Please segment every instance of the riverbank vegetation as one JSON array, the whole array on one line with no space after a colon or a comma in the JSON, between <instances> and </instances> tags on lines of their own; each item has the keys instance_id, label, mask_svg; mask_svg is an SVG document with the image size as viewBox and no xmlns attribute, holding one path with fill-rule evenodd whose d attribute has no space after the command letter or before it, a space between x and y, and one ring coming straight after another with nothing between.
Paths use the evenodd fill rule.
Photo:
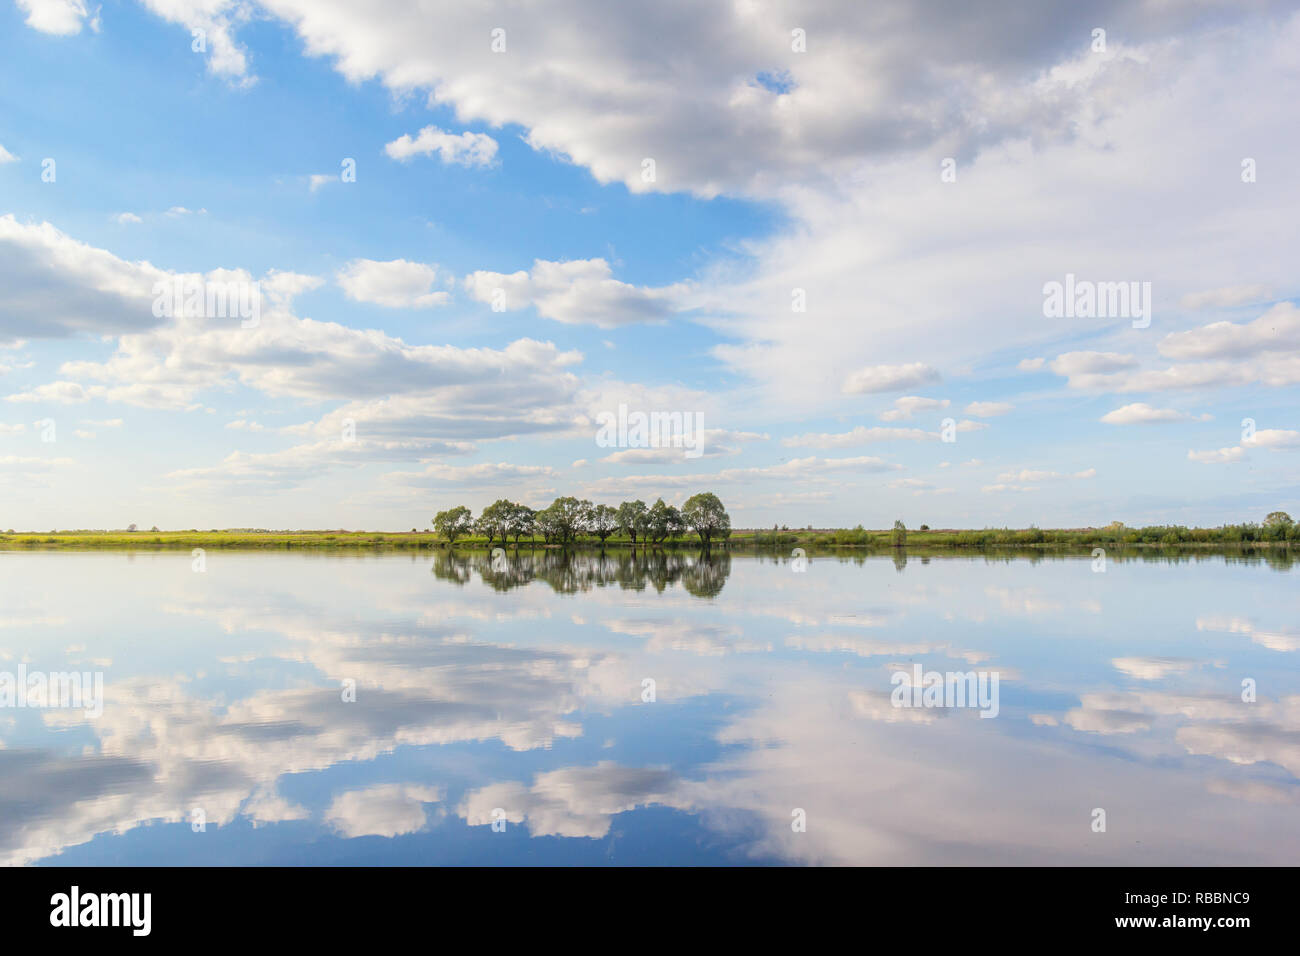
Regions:
<instances>
[{"instance_id":1,"label":"riverbank vegetation","mask_svg":"<svg viewBox=\"0 0 1300 956\"><path fill-rule=\"evenodd\" d=\"M1284 512L1273 511L1260 522L1205 528L1170 525L1130 527L1118 521L1101 528L1044 529L1038 528L931 529L927 524L913 531L897 519L890 528L814 529L733 529L724 505L715 494L703 493L690 497L680 510L659 499L649 506L638 500L611 506L563 496L539 511L503 498L484 509L477 519L466 506L456 506L435 514L432 531L413 528L408 532L377 532L342 530L191 529L186 531L135 530L61 530L0 533L0 549L47 548L143 550L180 548L318 550L467 548L653 548L712 547L769 550L799 546L829 549L887 549L980 550L1002 548L1074 549L1164 547L1265 548L1300 548L1300 525Z\"/></svg>"}]
</instances>

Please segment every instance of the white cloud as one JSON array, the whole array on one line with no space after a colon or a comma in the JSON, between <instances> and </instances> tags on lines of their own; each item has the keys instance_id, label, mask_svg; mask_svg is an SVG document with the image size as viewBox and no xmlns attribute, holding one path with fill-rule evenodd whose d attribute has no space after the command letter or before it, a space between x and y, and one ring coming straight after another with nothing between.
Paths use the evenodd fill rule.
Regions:
<instances>
[{"instance_id":1,"label":"white cloud","mask_svg":"<svg viewBox=\"0 0 1300 956\"><path fill-rule=\"evenodd\" d=\"M1026 372L1042 370L1046 360L1040 357L1021 359L1017 364L1017 370Z\"/></svg>"},{"instance_id":2,"label":"white cloud","mask_svg":"<svg viewBox=\"0 0 1300 956\"><path fill-rule=\"evenodd\" d=\"M1078 376L1108 373L1135 367L1137 363L1133 356L1110 352L1076 351L1062 354L1050 363L1050 367L1056 374L1071 378Z\"/></svg>"},{"instance_id":3,"label":"white cloud","mask_svg":"<svg viewBox=\"0 0 1300 956\"><path fill-rule=\"evenodd\" d=\"M422 472L396 472L385 476L385 480L394 484L417 487L434 487L442 485L456 485L496 487L544 477L556 477L559 473L548 465L518 465L507 462L486 462L472 465L456 466L439 463L429 464Z\"/></svg>"},{"instance_id":4,"label":"white cloud","mask_svg":"<svg viewBox=\"0 0 1300 956\"><path fill-rule=\"evenodd\" d=\"M600 838L608 833L613 815L647 805L688 806L683 785L669 768L624 767L611 762L602 762L590 767L570 767L538 774L530 785L512 782L491 785L467 793L457 811L471 827L489 825L495 821L494 811L499 808L505 811L505 819L513 824L525 823L531 836L550 836Z\"/></svg>"},{"instance_id":5,"label":"white cloud","mask_svg":"<svg viewBox=\"0 0 1300 956\"><path fill-rule=\"evenodd\" d=\"M1187 456L1189 460L1204 463L1229 463L1239 461L1244 458L1244 449L1238 446L1221 448L1216 450L1201 451L1189 450Z\"/></svg>"},{"instance_id":6,"label":"white cloud","mask_svg":"<svg viewBox=\"0 0 1300 956\"><path fill-rule=\"evenodd\" d=\"M248 57L233 37L238 28L253 17L253 7L243 0L141 0L152 12L170 22L183 26L192 36L185 41L192 44L193 30L201 30L207 55L207 64L209 71L240 87L251 86L255 78L248 73Z\"/></svg>"},{"instance_id":7,"label":"white cloud","mask_svg":"<svg viewBox=\"0 0 1300 956\"><path fill-rule=\"evenodd\" d=\"M879 416L882 420L889 421L910 420L914 414L921 412L934 411L946 408L950 405L950 401L946 399L941 400L915 396L906 396L895 399L894 408L884 412Z\"/></svg>"},{"instance_id":8,"label":"white cloud","mask_svg":"<svg viewBox=\"0 0 1300 956\"><path fill-rule=\"evenodd\" d=\"M938 383L942 378L936 369L922 363L910 363L902 365L880 365L861 368L853 372L845 379L842 390L846 394L859 394L883 392Z\"/></svg>"},{"instance_id":9,"label":"white cloud","mask_svg":"<svg viewBox=\"0 0 1300 956\"><path fill-rule=\"evenodd\" d=\"M12 215L0 216L0 287L3 291L3 305L0 309L0 341L21 337L61 338L80 333L100 335L144 330L160 323L152 313L153 284L168 275L146 262L132 263L69 237L49 223L22 224Z\"/></svg>"},{"instance_id":10,"label":"white cloud","mask_svg":"<svg viewBox=\"0 0 1300 956\"><path fill-rule=\"evenodd\" d=\"M1158 347L1160 354L1173 359L1213 359L1245 357L1267 351L1300 351L1300 310L1290 302L1283 302L1274 306L1258 318L1248 323L1240 324L1225 321L1213 323L1194 330L1169 334L1160 341Z\"/></svg>"},{"instance_id":11,"label":"white cloud","mask_svg":"<svg viewBox=\"0 0 1300 956\"><path fill-rule=\"evenodd\" d=\"M57 381L38 386L26 392L18 393L6 396L6 400L12 402L47 402L61 404L76 404L83 403L93 398L102 398L107 397L108 390L101 386L85 387L79 383L66 381Z\"/></svg>"},{"instance_id":12,"label":"white cloud","mask_svg":"<svg viewBox=\"0 0 1300 956\"><path fill-rule=\"evenodd\" d=\"M1287 630L1260 627L1249 619L1235 618L1198 617L1196 623L1197 631L1217 631L1248 635L1254 643L1279 652L1289 652L1300 651L1300 630Z\"/></svg>"},{"instance_id":13,"label":"white cloud","mask_svg":"<svg viewBox=\"0 0 1300 956\"><path fill-rule=\"evenodd\" d=\"M1004 473L998 476L998 482L1003 483L1021 482L1030 483L1039 483L1047 481L1061 481L1069 479L1089 479L1097 476L1094 467L1070 474L1047 470L1039 470L1025 469Z\"/></svg>"},{"instance_id":14,"label":"white cloud","mask_svg":"<svg viewBox=\"0 0 1300 956\"><path fill-rule=\"evenodd\" d=\"M1104 423L1118 425L1165 423L1202 421L1207 420L1209 416L1198 416L1172 409L1159 409L1140 402L1126 405L1112 411L1103 416L1100 421Z\"/></svg>"},{"instance_id":15,"label":"white cloud","mask_svg":"<svg viewBox=\"0 0 1300 956\"><path fill-rule=\"evenodd\" d=\"M1259 429L1254 433L1253 440L1244 444L1268 448L1277 449L1300 447L1300 431L1279 429Z\"/></svg>"},{"instance_id":16,"label":"white cloud","mask_svg":"<svg viewBox=\"0 0 1300 956\"><path fill-rule=\"evenodd\" d=\"M1129 676L1142 680L1161 680L1172 675L1185 673L1199 666L1199 662L1185 659L1162 657L1122 657L1112 659L1111 663L1116 669Z\"/></svg>"},{"instance_id":17,"label":"white cloud","mask_svg":"<svg viewBox=\"0 0 1300 956\"><path fill-rule=\"evenodd\" d=\"M517 310L533 304L542 317L569 324L587 324L608 328L635 323L667 320L688 306L685 300L690 286L679 284L656 288L634 286L614 279L609 265L603 258L557 262L535 260L531 272L520 271L510 274L476 270L465 278L465 286L474 299L504 310Z\"/></svg>"},{"instance_id":18,"label":"white cloud","mask_svg":"<svg viewBox=\"0 0 1300 956\"><path fill-rule=\"evenodd\" d=\"M968 404L964 410L965 413L979 417L997 417L1008 413L1014 409L1014 404L1002 402L978 401Z\"/></svg>"},{"instance_id":19,"label":"white cloud","mask_svg":"<svg viewBox=\"0 0 1300 956\"><path fill-rule=\"evenodd\" d=\"M840 433L812 433L793 436L782 440L782 444L788 447L821 447L825 448L848 447L879 441L900 440L920 441L937 440L941 437L938 432L928 432L919 428L875 427L857 426L849 431Z\"/></svg>"},{"instance_id":20,"label":"white cloud","mask_svg":"<svg viewBox=\"0 0 1300 956\"><path fill-rule=\"evenodd\" d=\"M381 261L355 259L337 273L337 282L349 299L396 308L422 308L448 304L451 295L444 291L433 291L432 287L438 278L437 266L403 260Z\"/></svg>"},{"instance_id":21,"label":"white cloud","mask_svg":"<svg viewBox=\"0 0 1300 956\"><path fill-rule=\"evenodd\" d=\"M7 150L0 144L0 165L18 161L18 157L15 156Z\"/></svg>"},{"instance_id":22,"label":"white cloud","mask_svg":"<svg viewBox=\"0 0 1300 956\"><path fill-rule=\"evenodd\" d=\"M424 804L440 801L441 794L438 788L398 784L385 784L358 790L344 792L337 795L325 814L326 821L346 837L375 836L392 837L421 830L426 822Z\"/></svg>"},{"instance_id":23,"label":"white cloud","mask_svg":"<svg viewBox=\"0 0 1300 956\"><path fill-rule=\"evenodd\" d=\"M79 34L84 23L89 19L92 29L98 30L98 10L92 19L85 0L17 0L18 7L27 14L25 22L29 27L44 33L63 36Z\"/></svg>"},{"instance_id":24,"label":"white cloud","mask_svg":"<svg viewBox=\"0 0 1300 956\"><path fill-rule=\"evenodd\" d=\"M1213 450L1202 451L1188 450L1188 460L1209 464L1222 463L1230 463L1244 460L1246 451L1253 447L1267 448L1275 451L1300 447L1300 431L1279 429L1261 429L1256 431L1251 441L1243 441L1241 445Z\"/></svg>"},{"instance_id":25,"label":"white cloud","mask_svg":"<svg viewBox=\"0 0 1300 956\"><path fill-rule=\"evenodd\" d=\"M1268 287L1263 285L1237 285L1184 294L1179 301L1180 307L1191 310L1211 308L1233 308L1257 302L1268 297L1270 291Z\"/></svg>"},{"instance_id":26,"label":"white cloud","mask_svg":"<svg viewBox=\"0 0 1300 956\"><path fill-rule=\"evenodd\" d=\"M422 128L414 139L408 133L385 145L385 151L389 157L403 162L415 156L437 154L444 164L471 167L489 166L494 162L498 149L498 141L485 134L466 131L458 135L446 132L433 125Z\"/></svg>"}]
</instances>

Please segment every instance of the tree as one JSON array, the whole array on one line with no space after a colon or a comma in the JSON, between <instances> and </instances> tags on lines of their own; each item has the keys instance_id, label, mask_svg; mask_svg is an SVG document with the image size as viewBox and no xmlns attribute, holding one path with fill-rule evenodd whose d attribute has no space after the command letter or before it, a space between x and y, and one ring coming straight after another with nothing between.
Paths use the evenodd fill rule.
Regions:
<instances>
[{"instance_id":1,"label":"tree","mask_svg":"<svg viewBox=\"0 0 1300 956\"><path fill-rule=\"evenodd\" d=\"M514 539L517 548L520 538L525 535L532 537L536 530L535 515L534 510L523 504L515 504L511 510L508 521L508 532Z\"/></svg>"},{"instance_id":2,"label":"tree","mask_svg":"<svg viewBox=\"0 0 1300 956\"><path fill-rule=\"evenodd\" d=\"M536 532L541 534L545 543L550 544L559 540L559 533L557 513L553 506L549 506L536 512L534 516L534 525Z\"/></svg>"},{"instance_id":3,"label":"tree","mask_svg":"<svg viewBox=\"0 0 1300 956\"><path fill-rule=\"evenodd\" d=\"M699 493L686 500L681 513L682 521L699 535L702 544L707 548L714 538L725 539L730 533L730 519L720 499L714 493Z\"/></svg>"},{"instance_id":4,"label":"tree","mask_svg":"<svg viewBox=\"0 0 1300 956\"><path fill-rule=\"evenodd\" d=\"M589 501L581 500L571 497L558 497L538 516L539 520L550 532L548 539L565 546L569 545L580 535L588 531L593 507Z\"/></svg>"},{"instance_id":5,"label":"tree","mask_svg":"<svg viewBox=\"0 0 1300 956\"><path fill-rule=\"evenodd\" d=\"M134 523L128 525L127 532L135 532L137 529L137 525Z\"/></svg>"},{"instance_id":6,"label":"tree","mask_svg":"<svg viewBox=\"0 0 1300 956\"><path fill-rule=\"evenodd\" d=\"M639 536L644 536L648 525L649 512L644 500L624 501L617 509L617 519L619 529L629 536L635 547Z\"/></svg>"},{"instance_id":7,"label":"tree","mask_svg":"<svg viewBox=\"0 0 1300 956\"><path fill-rule=\"evenodd\" d=\"M906 546L906 529L904 523L900 520L896 520L891 533L891 546L899 548Z\"/></svg>"},{"instance_id":8,"label":"tree","mask_svg":"<svg viewBox=\"0 0 1300 956\"><path fill-rule=\"evenodd\" d=\"M451 509L437 513L433 520L434 529L445 538L450 545L454 545L456 539L469 534L473 528L472 511L464 506L457 506Z\"/></svg>"},{"instance_id":9,"label":"tree","mask_svg":"<svg viewBox=\"0 0 1300 956\"><path fill-rule=\"evenodd\" d=\"M477 531L486 537L488 546L491 547L493 541L499 538L502 544L506 543L511 518L516 507L514 503L506 499L500 499L483 509L475 525Z\"/></svg>"},{"instance_id":10,"label":"tree","mask_svg":"<svg viewBox=\"0 0 1300 956\"><path fill-rule=\"evenodd\" d=\"M1283 511L1275 511L1268 514L1264 521L1264 526L1270 528L1278 526L1287 527L1293 524L1293 520L1289 514Z\"/></svg>"},{"instance_id":11,"label":"tree","mask_svg":"<svg viewBox=\"0 0 1300 956\"><path fill-rule=\"evenodd\" d=\"M589 514L588 528L591 533L597 536L603 545L608 537L619 529L618 513L613 507L603 504L592 507Z\"/></svg>"},{"instance_id":12,"label":"tree","mask_svg":"<svg viewBox=\"0 0 1300 956\"><path fill-rule=\"evenodd\" d=\"M685 528L680 512L674 507L666 504L660 497L648 511L648 523L647 535L651 542L657 544L676 534L680 534Z\"/></svg>"}]
</instances>

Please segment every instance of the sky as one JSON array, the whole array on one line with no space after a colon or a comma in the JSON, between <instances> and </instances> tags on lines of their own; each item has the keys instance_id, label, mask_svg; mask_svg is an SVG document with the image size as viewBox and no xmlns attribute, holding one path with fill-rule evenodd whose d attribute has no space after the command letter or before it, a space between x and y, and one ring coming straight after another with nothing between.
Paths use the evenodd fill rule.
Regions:
<instances>
[{"instance_id":1,"label":"sky","mask_svg":"<svg viewBox=\"0 0 1300 956\"><path fill-rule=\"evenodd\" d=\"M507 498L539 507L565 494L608 503L718 493L736 526L1003 527L1258 521L1275 508L1300 515L1300 322L1295 215L1300 206L1300 5L1268 2L883 3L665 2L634 7L573 0L545 4L306 0L0 0L0 528L427 528L435 511ZM605 427L620 410L684 425L657 436Z\"/></svg>"}]
</instances>

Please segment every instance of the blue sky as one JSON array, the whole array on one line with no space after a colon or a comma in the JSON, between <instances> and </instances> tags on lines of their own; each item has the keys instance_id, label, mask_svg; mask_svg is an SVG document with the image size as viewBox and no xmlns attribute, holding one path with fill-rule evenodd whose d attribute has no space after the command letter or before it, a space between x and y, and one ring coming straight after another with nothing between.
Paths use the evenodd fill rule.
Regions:
<instances>
[{"instance_id":1,"label":"blue sky","mask_svg":"<svg viewBox=\"0 0 1300 956\"><path fill-rule=\"evenodd\" d=\"M435 510L508 497L540 506L565 493L611 502L717 491L739 526L1086 524L1257 520L1275 507L1300 512L1300 313L1296 312L1294 50L1300 27L1293 4L1080 4L1028 14L1012 5L974 15L923 2L875 12L830 4L664 4L632 14L569 0L543 12L502 4L454 7L271 0L267 3L21 0L0 10L0 484L10 505L0 527L424 527ZM596 418L622 404L634 412L689 413L703 422L703 449L598 446ZM1151 283L1150 324L1127 313L1057 318L1044 314L1044 285L1070 276L1095 283ZM257 326L212 313L155 316L156 282L175 277L258 289Z\"/></svg>"}]
</instances>

